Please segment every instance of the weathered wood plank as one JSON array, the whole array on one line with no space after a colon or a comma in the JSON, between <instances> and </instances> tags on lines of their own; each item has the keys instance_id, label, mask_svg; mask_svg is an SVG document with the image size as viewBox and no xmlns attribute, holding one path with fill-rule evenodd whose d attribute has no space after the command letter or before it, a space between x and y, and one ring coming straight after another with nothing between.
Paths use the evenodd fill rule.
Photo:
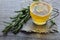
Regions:
<instances>
[{"instance_id":1,"label":"weathered wood plank","mask_svg":"<svg viewBox=\"0 0 60 40\"><path fill-rule=\"evenodd\" d=\"M2 36L4 34L1 32L6 27L4 26L5 24L3 23L3 21L12 21L8 18L17 14L17 13L14 13L14 11L16 11L16 10L20 10L21 8L28 6L29 4L28 4L30 2L27 0L26 3L24 1L26 0L0 0L0 40L60 40L60 32L59 33L55 33L55 34L24 34L24 33L20 33L16 35L13 35L12 33L9 33L7 37ZM60 0L51 0L51 1L49 0L49 1L48 0L45 0L48 1L50 4L52 4L53 7L58 8L60 10ZM60 15L56 18L56 20L55 19L57 25L58 25L58 29L60 31ZM50 2L49 1L50 1Z\"/></svg>"}]
</instances>

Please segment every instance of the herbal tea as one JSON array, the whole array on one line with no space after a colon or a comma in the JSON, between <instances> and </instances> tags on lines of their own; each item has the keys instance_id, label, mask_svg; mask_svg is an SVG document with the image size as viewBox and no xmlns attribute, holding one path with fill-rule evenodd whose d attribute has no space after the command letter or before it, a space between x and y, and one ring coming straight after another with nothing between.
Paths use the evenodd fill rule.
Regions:
<instances>
[{"instance_id":1,"label":"herbal tea","mask_svg":"<svg viewBox=\"0 0 60 40\"><path fill-rule=\"evenodd\" d=\"M31 4L30 9L30 14L32 18L34 23L38 25L42 25L45 24L48 19L49 19L51 11L52 11L52 7L48 4L43 2L35 2Z\"/></svg>"}]
</instances>

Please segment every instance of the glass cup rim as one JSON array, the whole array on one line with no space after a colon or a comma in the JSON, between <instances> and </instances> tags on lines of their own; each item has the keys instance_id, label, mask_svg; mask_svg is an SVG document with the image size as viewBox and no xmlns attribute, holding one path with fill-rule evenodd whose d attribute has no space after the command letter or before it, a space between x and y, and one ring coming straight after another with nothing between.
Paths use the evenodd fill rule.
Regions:
<instances>
[{"instance_id":1,"label":"glass cup rim","mask_svg":"<svg viewBox=\"0 0 60 40\"><path fill-rule=\"evenodd\" d=\"M45 15L42 16L42 15L38 15L36 16L41 16L43 17L50 14L51 13L53 9L51 5L49 3L43 2L39 2L47 5L48 5L49 9L50 8L49 12ZM34 14L32 10L32 6L36 4L36 3L40 3L38 2L33 2L30 6L30 12L31 12L35 15L37 14Z\"/></svg>"}]
</instances>

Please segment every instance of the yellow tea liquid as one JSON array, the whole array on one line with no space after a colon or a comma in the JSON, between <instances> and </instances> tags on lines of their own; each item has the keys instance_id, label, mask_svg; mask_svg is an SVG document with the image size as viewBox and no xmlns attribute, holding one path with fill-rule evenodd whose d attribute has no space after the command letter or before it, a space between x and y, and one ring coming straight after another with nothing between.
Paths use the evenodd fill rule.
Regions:
<instances>
[{"instance_id":1,"label":"yellow tea liquid","mask_svg":"<svg viewBox=\"0 0 60 40\"><path fill-rule=\"evenodd\" d=\"M50 15L49 13L48 15L41 17L43 16L40 16L36 15L31 12L32 13L30 13L34 23L38 25L40 25L45 24L48 19L49 19Z\"/></svg>"}]
</instances>

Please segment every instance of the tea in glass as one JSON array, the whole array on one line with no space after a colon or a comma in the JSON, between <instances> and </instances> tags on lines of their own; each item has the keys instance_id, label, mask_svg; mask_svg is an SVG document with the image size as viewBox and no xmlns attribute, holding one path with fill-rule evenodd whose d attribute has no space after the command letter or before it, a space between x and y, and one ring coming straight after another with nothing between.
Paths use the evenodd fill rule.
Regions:
<instances>
[{"instance_id":1,"label":"tea in glass","mask_svg":"<svg viewBox=\"0 0 60 40\"><path fill-rule=\"evenodd\" d=\"M34 23L38 25L42 25L46 23L46 22L49 18L51 14L52 8L52 6L47 3L43 2L33 2L30 6L30 14Z\"/></svg>"}]
</instances>

